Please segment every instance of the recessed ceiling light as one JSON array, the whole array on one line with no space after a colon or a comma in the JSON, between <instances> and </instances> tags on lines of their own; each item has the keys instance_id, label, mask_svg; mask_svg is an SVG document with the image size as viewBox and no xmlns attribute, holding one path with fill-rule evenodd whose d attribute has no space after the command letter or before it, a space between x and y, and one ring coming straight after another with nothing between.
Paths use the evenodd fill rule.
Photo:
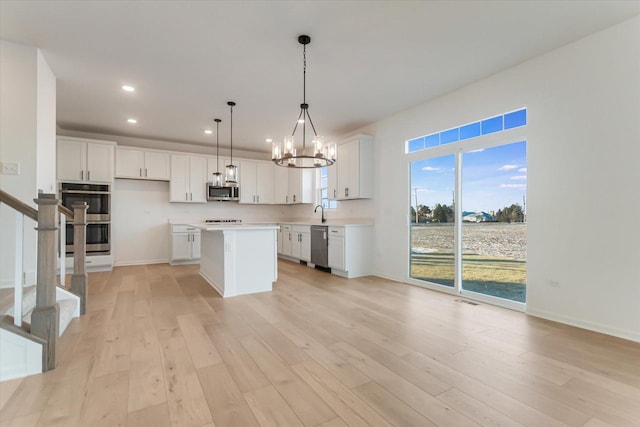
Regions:
<instances>
[{"instance_id":1,"label":"recessed ceiling light","mask_svg":"<svg viewBox=\"0 0 640 427\"><path fill-rule=\"evenodd\" d=\"M134 92L135 90L136 89L132 86L128 85L123 85L122 88L125 91L130 92Z\"/></svg>"},{"instance_id":2,"label":"recessed ceiling light","mask_svg":"<svg viewBox=\"0 0 640 427\"><path fill-rule=\"evenodd\" d=\"M133 124L137 123L137 120L132 118L130 118L126 121L129 121L127 122Z\"/></svg>"},{"instance_id":3,"label":"recessed ceiling light","mask_svg":"<svg viewBox=\"0 0 640 427\"><path fill-rule=\"evenodd\" d=\"M271 143L273 141L272 138L267 138L264 140L268 143Z\"/></svg>"},{"instance_id":4,"label":"recessed ceiling light","mask_svg":"<svg viewBox=\"0 0 640 427\"><path fill-rule=\"evenodd\" d=\"M203 132L206 134L212 134L212 130L208 129L207 129Z\"/></svg>"}]
</instances>

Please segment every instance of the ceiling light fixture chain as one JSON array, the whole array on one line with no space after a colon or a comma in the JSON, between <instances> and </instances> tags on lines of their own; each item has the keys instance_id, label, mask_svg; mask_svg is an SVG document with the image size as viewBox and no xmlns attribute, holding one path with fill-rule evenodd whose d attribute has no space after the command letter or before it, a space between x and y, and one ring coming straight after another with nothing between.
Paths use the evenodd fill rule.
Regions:
<instances>
[{"instance_id":1,"label":"ceiling light fixture chain","mask_svg":"<svg viewBox=\"0 0 640 427\"><path fill-rule=\"evenodd\" d=\"M310 43L311 39L308 35L299 35L298 42L303 45L303 102L300 106L300 112L293 129L291 136L285 136L283 143L274 142L272 145L272 159L276 165L300 168L313 168L329 166L336 162L336 149L335 144L324 144L324 139L320 136L317 133L309 112L309 105L306 100L306 74L307 68L306 49L306 45ZM314 135L313 142L313 153L307 154L306 139L306 123L308 119ZM294 136L299 124L302 124L302 149L299 153L294 147Z\"/></svg>"}]
</instances>

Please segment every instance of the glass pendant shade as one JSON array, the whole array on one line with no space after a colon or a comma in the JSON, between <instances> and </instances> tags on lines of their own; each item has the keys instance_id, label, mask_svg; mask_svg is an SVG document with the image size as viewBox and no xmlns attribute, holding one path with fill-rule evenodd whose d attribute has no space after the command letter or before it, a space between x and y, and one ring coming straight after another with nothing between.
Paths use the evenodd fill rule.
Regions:
<instances>
[{"instance_id":1,"label":"glass pendant shade","mask_svg":"<svg viewBox=\"0 0 640 427\"><path fill-rule=\"evenodd\" d=\"M218 172L214 172L213 175L212 185L216 187L222 187L223 185L223 177L222 173Z\"/></svg>"},{"instance_id":2,"label":"glass pendant shade","mask_svg":"<svg viewBox=\"0 0 640 427\"><path fill-rule=\"evenodd\" d=\"M227 186L232 186L237 185L238 168L236 165L230 164L225 167L225 182Z\"/></svg>"}]
</instances>

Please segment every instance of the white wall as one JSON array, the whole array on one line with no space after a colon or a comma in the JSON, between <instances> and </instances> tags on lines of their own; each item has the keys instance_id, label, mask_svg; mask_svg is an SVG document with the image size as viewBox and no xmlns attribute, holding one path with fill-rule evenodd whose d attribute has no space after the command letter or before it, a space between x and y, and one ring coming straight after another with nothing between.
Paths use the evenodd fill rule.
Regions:
<instances>
[{"instance_id":1,"label":"white wall","mask_svg":"<svg viewBox=\"0 0 640 427\"><path fill-rule=\"evenodd\" d=\"M55 132L55 79L44 59L36 48L0 40L0 162L19 162L20 171L19 175L0 175L0 187L33 207L38 188L48 191L55 175ZM0 209L0 230L2 234L0 241L0 286L7 286L13 283L15 228L15 211L3 205ZM25 269L29 283L35 283L36 250L36 235L33 229L35 223L29 219L25 219Z\"/></svg>"},{"instance_id":2,"label":"white wall","mask_svg":"<svg viewBox=\"0 0 640 427\"><path fill-rule=\"evenodd\" d=\"M528 220L527 311L531 314L640 341L640 234L632 218L640 211L640 166L640 30L640 21L637 17L407 111L402 112L359 131L375 135L378 177L376 208L376 274L403 281L408 279L408 254L407 211L409 203L409 171L402 144L405 140L525 106L528 110L528 124L525 130L528 143ZM560 286L549 286L552 280Z\"/></svg>"},{"instance_id":3,"label":"white wall","mask_svg":"<svg viewBox=\"0 0 640 427\"><path fill-rule=\"evenodd\" d=\"M116 179L114 184L112 202L112 221L115 261L115 265L140 264L158 262L169 262L169 231L168 218L175 218L193 220L207 218L238 218L245 221L258 220L275 220L289 218L290 206L246 205L230 202L209 202L205 204L169 203L169 182Z\"/></svg>"},{"instance_id":4,"label":"white wall","mask_svg":"<svg viewBox=\"0 0 640 427\"><path fill-rule=\"evenodd\" d=\"M37 50L37 100L36 105L37 109L36 150L36 180L37 188L46 193L54 193L57 191L56 184L56 79L49 66L39 50Z\"/></svg>"}]
</instances>

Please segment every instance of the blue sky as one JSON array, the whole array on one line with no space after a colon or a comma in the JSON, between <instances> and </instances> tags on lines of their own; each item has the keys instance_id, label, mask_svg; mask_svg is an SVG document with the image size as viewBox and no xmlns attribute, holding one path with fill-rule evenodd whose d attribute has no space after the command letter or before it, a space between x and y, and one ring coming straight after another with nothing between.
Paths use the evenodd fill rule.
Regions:
<instances>
[{"instance_id":1,"label":"blue sky","mask_svg":"<svg viewBox=\"0 0 640 427\"><path fill-rule=\"evenodd\" d=\"M462 159L462 211L484 211L497 210L515 203L522 205L522 199L526 192L527 179L526 158L526 141L464 153ZM455 159L454 154L435 158L412 162L411 167L411 205L416 206L416 187L418 203L432 207L437 203L450 205L452 201L452 192L455 187Z\"/></svg>"}]
</instances>

